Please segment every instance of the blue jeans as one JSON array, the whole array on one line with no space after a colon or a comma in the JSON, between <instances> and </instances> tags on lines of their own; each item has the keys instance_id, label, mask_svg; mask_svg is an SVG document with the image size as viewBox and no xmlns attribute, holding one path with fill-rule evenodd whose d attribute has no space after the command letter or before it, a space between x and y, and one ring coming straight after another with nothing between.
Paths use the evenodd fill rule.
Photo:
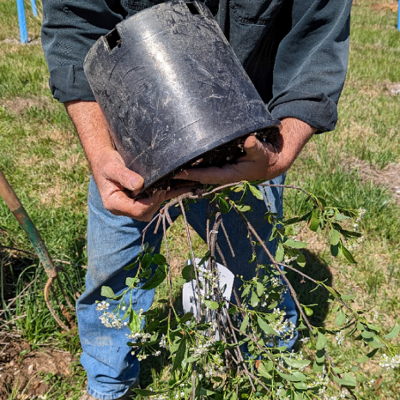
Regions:
<instances>
[{"instance_id":1,"label":"blue jeans","mask_svg":"<svg viewBox=\"0 0 400 400\"><path fill-rule=\"evenodd\" d=\"M139 362L131 353L127 343L128 327L117 330L113 328L106 328L99 319L102 313L96 310L96 300L104 300L100 293L102 286L110 286L117 295L125 289L125 278L132 275L132 271L125 271L123 268L133 262L139 253L142 239L142 232L147 223L137 221L127 217L113 215L104 208L94 180L91 178L88 201L89 207L88 232L88 269L86 277L86 289L77 303L77 310L79 331L83 352L81 358L81 362L87 373L89 394L99 399L108 400L122 397L139 376ZM254 276L254 264L248 264L251 257L251 250L247 236L247 231L243 222L234 212L222 216L236 256L233 259L224 235L219 233L218 241L227 263L234 274L242 275L246 281ZM268 209L281 215L283 188L266 188L267 198L261 201L249 194L245 204L253 205L253 211L246 214L248 218L262 238L266 240L271 252L275 253L275 243L268 242L271 232L271 227L263 217ZM186 215L190 224L205 241L206 231L206 201L200 201L191 205ZM132 302L136 311L149 309L153 303L154 290L138 290L134 293ZM283 299L286 308L287 318L296 324L297 314L292 298L288 292ZM162 229L155 235L150 228L146 235L146 241L158 251L162 240ZM260 263L268 263L267 257L257 245ZM179 216L180 211L177 207L170 213L173 220ZM275 179L273 183L284 183L284 176ZM284 344L291 348L297 337ZM113 310L116 304L112 301L109 310ZM238 279L235 286L240 287Z\"/></svg>"}]
</instances>

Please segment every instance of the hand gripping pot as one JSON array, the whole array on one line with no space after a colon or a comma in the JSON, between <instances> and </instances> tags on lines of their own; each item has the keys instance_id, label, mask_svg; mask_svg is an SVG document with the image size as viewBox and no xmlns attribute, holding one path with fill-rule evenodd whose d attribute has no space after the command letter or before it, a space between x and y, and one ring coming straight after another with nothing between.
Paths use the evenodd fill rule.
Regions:
<instances>
[{"instance_id":1,"label":"hand gripping pot","mask_svg":"<svg viewBox=\"0 0 400 400\"><path fill-rule=\"evenodd\" d=\"M181 0L174 0L144 10L118 24L114 30L99 39L90 50L85 60L84 69L90 85L107 122L116 147L128 168L140 174L145 180L144 190L185 163L197 158L208 151L239 137L269 127L279 125L279 121L273 120L266 107L233 51L208 8L199 2L186 3Z\"/></svg>"}]
</instances>

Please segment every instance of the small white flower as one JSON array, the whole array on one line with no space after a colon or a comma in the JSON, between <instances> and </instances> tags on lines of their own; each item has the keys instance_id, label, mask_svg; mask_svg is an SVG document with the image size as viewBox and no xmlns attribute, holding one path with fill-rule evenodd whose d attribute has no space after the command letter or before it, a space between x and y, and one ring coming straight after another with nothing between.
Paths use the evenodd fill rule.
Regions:
<instances>
[{"instance_id":1,"label":"small white flower","mask_svg":"<svg viewBox=\"0 0 400 400\"><path fill-rule=\"evenodd\" d=\"M339 331L335 337L336 340L338 345L341 346L344 340L344 333L343 331Z\"/></svg>"}]
</instances>

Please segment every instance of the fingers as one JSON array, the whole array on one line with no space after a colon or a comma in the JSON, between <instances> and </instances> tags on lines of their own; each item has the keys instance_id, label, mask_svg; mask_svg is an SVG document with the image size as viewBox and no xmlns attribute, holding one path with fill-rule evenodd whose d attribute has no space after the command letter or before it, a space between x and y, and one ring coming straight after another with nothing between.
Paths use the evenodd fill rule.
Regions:
<instances>
[{"instance_id":1,"label":"fingers","mask_svg":"<svg viewBox=\"0 0 400 400\"><path fill-rule=\"evenodd\" d=\"M113 195L108 197L103 200L103 204L105 208L115 215L121 215L130 217L137 220L146 222L150 221L159 208L161 203L165 201L166 191L157 191L151 198L136 200L130 198L124 191L117 191L113 193Z\"/></svg>"},{"instance_id":2,"label":"fingers","mask_svg":"<svg viewBox=\"0 0 400 400\"><path fill-rule=\"evenodd\" d=\"M107 179L119 183L123 187L134 192L134 194L137 194L143 186L145 180L138 174L125 167L123 161L119 157L115 157L113 161L105 169L107 172Z\"/></svg>"}]
</instances>

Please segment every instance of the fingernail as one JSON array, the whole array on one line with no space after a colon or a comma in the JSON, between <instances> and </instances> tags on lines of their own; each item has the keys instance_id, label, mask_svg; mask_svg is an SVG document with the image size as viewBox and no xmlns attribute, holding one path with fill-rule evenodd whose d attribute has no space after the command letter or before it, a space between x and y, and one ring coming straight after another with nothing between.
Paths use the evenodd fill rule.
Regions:
<instances>
[{"instance_id":1,"label":"fingernail","mask_svg":"<svg viewBox=\"0 0 400 400\"><path fill-rule=\"evenodd\" d=\"M131 188L132 190L136 190L139 187L141 180L140 178L132 178L130 184L131 184Z\"/></svg>"}]
</instances>

